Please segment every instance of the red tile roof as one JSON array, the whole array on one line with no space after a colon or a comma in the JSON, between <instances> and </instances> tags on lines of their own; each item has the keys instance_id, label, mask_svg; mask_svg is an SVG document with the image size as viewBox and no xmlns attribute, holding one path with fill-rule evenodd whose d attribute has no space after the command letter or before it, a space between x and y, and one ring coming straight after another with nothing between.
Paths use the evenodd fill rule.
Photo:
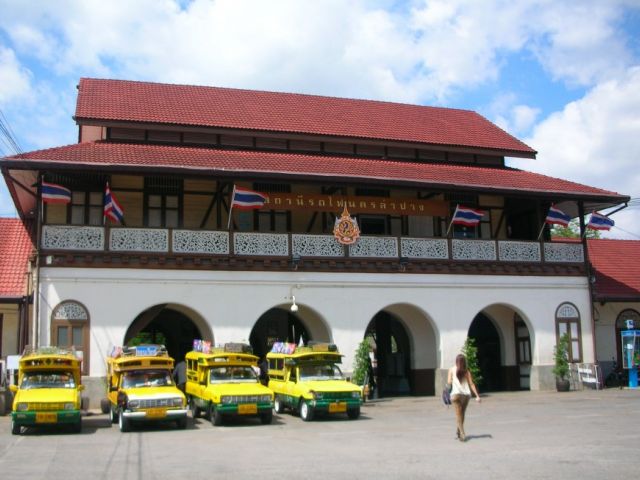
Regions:
<instances>
[{"instance_id":1,"label":"red tile roof","mask_svg":"<svg viewBox=\"0 0 640 480\"><path fill-rule=\"evenodd\" d=\"M81 78L75 116L79 123L89 120L135 122L239 129L272 132L282 132L407 142L446 146L458 146L493 150L514 156L534 157L536 152L474 111L366 100L360 100L297 94L209 87Z\"/></svg>"},{"instance_id":2,"label":"red tile roof","mask_svg":"<svg viewBox=\"0 0 640 480\"><path fill-rule=\"evenodd\" d=\"M594 299L613 301L617 300L640 301L640 241L632 240L594 239L587 242L589 259L595 270L596 280L594 287Z\"/></svg>"},{"instance_id":3,"label":"red tile roof","mask_svg":"<svg viewBox=\"0 0 640 480\"><path fill-rule=\"evenodd\" d=\"M34 248L30 235L22 220L10 218L0 218L0 297L21 297L27 294L27 282L28 260Z\"/></svg>"},{"instance_id":4,"label":"red tile roof","mask_svg":"<svg viewBox=\"0 0 640 480\"><path fill-rule=\"evenodd\" d=\"M328 156L273 152L230 150L162 145L98 142L77 144L32 152L5 158L2 163L12 166L28 168L52 167L56 165L77 168L83 166L90 168L100 167L103 171L116 171L126 169L163 171L178 170L186 174L189 170L216 175L259 177L332 179L337 181L358 180L408 185L421 187L475 189L487 191L540 193L557 195L566 198L574 197L606 199L618 203L629 199L616 193L538 174L514 169L395 161L365 158Z\"/></svg>"},{"instance_id":5,"label":"red tile roof","mask_svg":"<svg viewBox=\"0 0 640 480\"><path fill-rule=\"evenodd\" d=\"M589 260L593 268L596 280L593 286L594 301L640 301L640 241L634 240L600 239L589 239L587 246ZM551 241L568 242L581 242L580 238L567 238L555 237Z\"/></svg>"}]
</instances>

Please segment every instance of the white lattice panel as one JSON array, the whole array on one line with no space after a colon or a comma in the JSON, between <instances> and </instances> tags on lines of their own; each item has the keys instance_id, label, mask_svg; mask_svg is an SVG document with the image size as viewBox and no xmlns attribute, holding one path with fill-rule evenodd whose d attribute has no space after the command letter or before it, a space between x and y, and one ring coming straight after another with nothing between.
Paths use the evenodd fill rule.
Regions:
<instances>
[{"instance_id":1,"label":"white lattice panel","mask_svg":"<svg viewBox=\"0 0 640 480\"><path fill-rule=\"evenodd\" d=\"M128 251L151 252L168 252L168 230L162 229L121 228L115 228L110 231L110 239L109 246L111 251Z\"/></svg>"},{"instance_id":2,"label":"white lattice panel","mask_svg":"<svg viewBox=\"0 0 640 480\"><path fill-rule=\"evenodd\" d=\"M354 244L349 246L349 255L353 257L398 258L398 243L396 237L360 237L358 241Z\"/></svg>"},{"instance_id":3,"label":"white lattice panel","mask_svg":"<svg viewBox=\"0 0 640 480\"><path fill-rule=\"evenodd\" d=\"M544 243L544 256L546 262L557 262L580 263L584 262L583 246L579 244L551 243Z\"/></svg>"},{"instance_id":4,"label":"white lattice panel","mask_svg":"<svg viewBox=\"0 0 640 480\"><path fill-rule=\"evenodd\" d=\"M284 234L248 233L234 233L234 250L237 255L264 256L288 256L288 235Z\"/></svg>"},{"instance_id":5,"label":"white lattice panel","mask_svg":"<svg viewBox=\"0 0 640 480\"><path fill-rule=\"evenodd\" d=\"M104 240L104 227L76 226L44 226L42 232L42 249L65 250L90 250L95 251L100 250L104 250L105 241Z\"/></svg>"},{"instance_id":6,"label":"white lattice panel","mask_svg":"<svg viewBox=\"0 0 640 480\"><path fill-rule=\"evenodd\" d=\"M292 237L292 255L302 257L344 257L344 247L336 240L334 236L328 235L310 235L294 234Z\"/></svg>"},{"instance_id":7,"label":"white lattice panel","mask_svg":"<svg viewBox=\"0 0 640 480\"><path fill-rule=\"evenodd\" d=\"M401 257L424 259L448 259L449 254L448 249L448 243L446 239L432 239L410 238L401 238Z\"/></svg>"},{"instance_id":8,"label":"white lattice panel","mask_svg":"<svg viewBox=\"0 0 640 480\"><path fill-rule=\"evenodd\" d=\"M541 252L539 243L531 242L503 241L498 242L499 254L499 259L502 261L519 262L541 262Z\"/></svg>"},{"instance_id":9,"label":"white lattice panel","mask_svg":"<svg viewBox=\"0 0 640 480\"><path fill-rule=\"evenodd\" d=\"M204 231L182 230L173 230L172 237L172 251L178 253L211 254L215 254L224 255L229 254L229 233L225 231Z\"/></svg>"},{"instance_id":10,"label":"white lattice panel","mask_svg":"<svg viewBox=\"0 0 640 480\"><path fill-rule=\"evenodd\" d=\"M496 242L489 240L469 240L453 239L452 244L453 260L470 260L493 261L497 260L496 249Z\"/></svg>"}]
</instances>

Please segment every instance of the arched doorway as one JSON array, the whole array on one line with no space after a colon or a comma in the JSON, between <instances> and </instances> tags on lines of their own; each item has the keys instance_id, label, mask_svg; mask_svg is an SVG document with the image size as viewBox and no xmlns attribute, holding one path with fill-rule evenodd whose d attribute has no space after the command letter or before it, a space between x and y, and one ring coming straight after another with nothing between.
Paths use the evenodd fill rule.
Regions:
<instances>
[{"instance_id":1,"label":"arched doorway","mask_svg":"<svg viewBox=\"0 0 640 480\"><path fill-rule=\"evenodd\" d=\"M385 396L404 395L411 393L410 368L411 351L409 337L405 328L396 316L386 311L381 311L376 314L367 327L364 338L369 338L374 348L374 372L376 380L377 395L381 397Z\"/></svg>"},{"instance_id":2,"label":"arched doorway","mask_svg":"<svg viewBox=\"0 0 640 480\"><path fill-rule=\"evenodd\" d=\"M274 342L282 342L295 343L296 345L305 344L312 339L308 330L299 318L294 314L283 308L272 308L262 315L251 330L249 341L252 347L254 354L261 358L269 352Z\"/></svg>"},{"instance_id":3,"label":"arched doorway","mask_svg":"<svg viewBox=\"0 0 640 480\"><path fill-rule=\"evenodd\" d=\"M170 356L176 360L183 359L186 353L192 349L194 339L213 340L209 330L201 317L191 310L179 305L171 304L161 304L150 308L139 314L129 327L125 335L123 344L128 345L143 343L160 343L166 346Z\"/></svg>"},{"instance_id":4,"label":"arched doorway","mask_svg":"<svg viewBox=\"0 0 640 480\"><path fill-rule=\"evenodd\" d=\"M477 358L482 380L480 387L482 391L501 391L505 389L502 377L501 360L501 343L498 331L491 320L484 313L479 313L474 319L469 329L468 336L474 339L477 350Z\"/></svg>"}]
</instances>

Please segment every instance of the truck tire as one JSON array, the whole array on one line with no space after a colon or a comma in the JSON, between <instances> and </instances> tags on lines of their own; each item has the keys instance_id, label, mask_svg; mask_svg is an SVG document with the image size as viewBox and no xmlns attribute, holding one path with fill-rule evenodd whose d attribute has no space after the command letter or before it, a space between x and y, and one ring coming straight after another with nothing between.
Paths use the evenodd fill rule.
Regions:
<instances>
[{"instance_id":1,"label":"truck tire","mask_svg":"<svg viewBox=\"0 0 640 480\"><path fill-rule=\"evenodd\" d=\"M110 412L111 406L109 399L105 398L104 398L100 400L100 405L101 411L103 414L107 414Z\"/></svg>"},{"instance_id":2,"label":"truck tire","mask_svg":"<svg viewBox=\"0 0 640 480\"><path fill-rule=\"evenodd\" d=\"M303 421L311 421L313 418L313 410L302 398L300 401L299 408L300 416Z\"/></svg>"},{"instance_id":3,"label":"truck tire","mask_svg":"<svg viewBox=\"0 0 640 480\"><path fill-rule=\"evenodd\" d=\"M213 409L213 410L210 415L211 421L214 426L221 426L223 423L223 416L221 412L217 409Z\"/></svg>"},{"instance_id":4,"label":"truck tire","mask_svg":"<svg viewBox=\"0 0 640 480\"><path fill-rule=\"evenodd\" d=\"M189 401L190 411L191 409L193 419L195 419L199 417L201 413L201 409L196 405L196 401L194 397L190 395Z\"/></svg>"},{"instance_id":5,"label":"truck tire","mask_svg":"<svg viewBox=\"0 0 640 480\"><path fill-rule=\"evenodd\" d=\"M6 415L7 411L7 398L5 394L5 392L0 392L0 416L2 416Z\"/></svg>"},{"instance_id":6,"label":"truck tire","mask_svg":"<svg viewBox=\"0 0 640 480\"><path fill-rule=\"evenodd\" d=\"M11 426L11 433L14 435L20 435L21 433L22 427L16 423L14 419L12 419Z\"/></svg>"},{"instance_id":7,"label":"truck tire","mask_svg":"<svg viewBox=\"0 0 640 480\"><path fill-rule=\"evenodd\" d=\"M176 421L177 427L177 428L182 430L186 429L187 425L187 419L188 418L185 417L181 418Z\"/></svg>"},{"instance_id":8,"label":"truck tire","mask_svg":"<svg viewBox=\"0 0 640 480\"><path fill-rule=\"evenodd\" d=\"M347 410L347 414L348 418L354 420L359 418L360 414L360 407L356 407L356 408L349 409Z\"/></svg>"},{"instance_id":9,"label":"truck tire","mask_svg":"<svg viewBox=\"0 0 640 480\"><path fill-rule=\"evenodd\" d=\"M262 424L271 424L272 422L273 414L272 410L269 410L269 411L262 414L260 416Z\"/></svg>"},{"instance_id":10,"label":"truck tire","mask_svg":"<svg viewBox=\"0 0 640 480\"><path fill-rule=\"evenodd\" d=\"M109 409L110 418L111 424L115 424L118 423L118 416L117 411L112 407L114 406L110 406Z\"/></svg>"},{"instance_id":11,"label":"truck tire","mask_svg":"<svg viewBox=\"0 0 640 480\"><path fill-rule=\"evenodd\" d=\"M278 395L276 395L274 401L274 409L277 414L280 414L284 412L285 408L284 404L281 397Z\"/></svg>"},{"instance_id":12,"label":"truck tire","mask_svg":"<svg viewBox=\"0 0 640 480\"><path fill-rule=\"evenodd\" d=\"M129 432L131 429L131 425L130 420L125 417L122 410L120 410L118 418L120 431L123 433Z\"/></svg>"}]
</instances>

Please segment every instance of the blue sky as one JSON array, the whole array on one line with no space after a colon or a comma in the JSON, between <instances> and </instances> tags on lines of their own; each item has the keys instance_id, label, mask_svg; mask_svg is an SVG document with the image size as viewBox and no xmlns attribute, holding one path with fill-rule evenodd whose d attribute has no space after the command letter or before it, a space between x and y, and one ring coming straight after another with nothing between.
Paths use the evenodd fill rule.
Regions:
<instances>
[{"instance_id":1,"label":"blue sky","mask_svg":"<svg viewBox=\"0 0 640 480\"><path fill-rule=\"evenodd\" d=\"M0 108L24 152L77 142L77 129L72 119L79 77L113 78L282 91L454 107L478 111L540 152L536 160L509 160L512 166L603 188L640 199L640 0L515 0L448 0L426 1L261 0L57 0L0 0ZM640 201L615 215L616 226L606 237L640 238ZM0 188L0 216L16 215L3 182ZM0 156L14 153L0 140Z\"/></svg>"}]
</instances>

